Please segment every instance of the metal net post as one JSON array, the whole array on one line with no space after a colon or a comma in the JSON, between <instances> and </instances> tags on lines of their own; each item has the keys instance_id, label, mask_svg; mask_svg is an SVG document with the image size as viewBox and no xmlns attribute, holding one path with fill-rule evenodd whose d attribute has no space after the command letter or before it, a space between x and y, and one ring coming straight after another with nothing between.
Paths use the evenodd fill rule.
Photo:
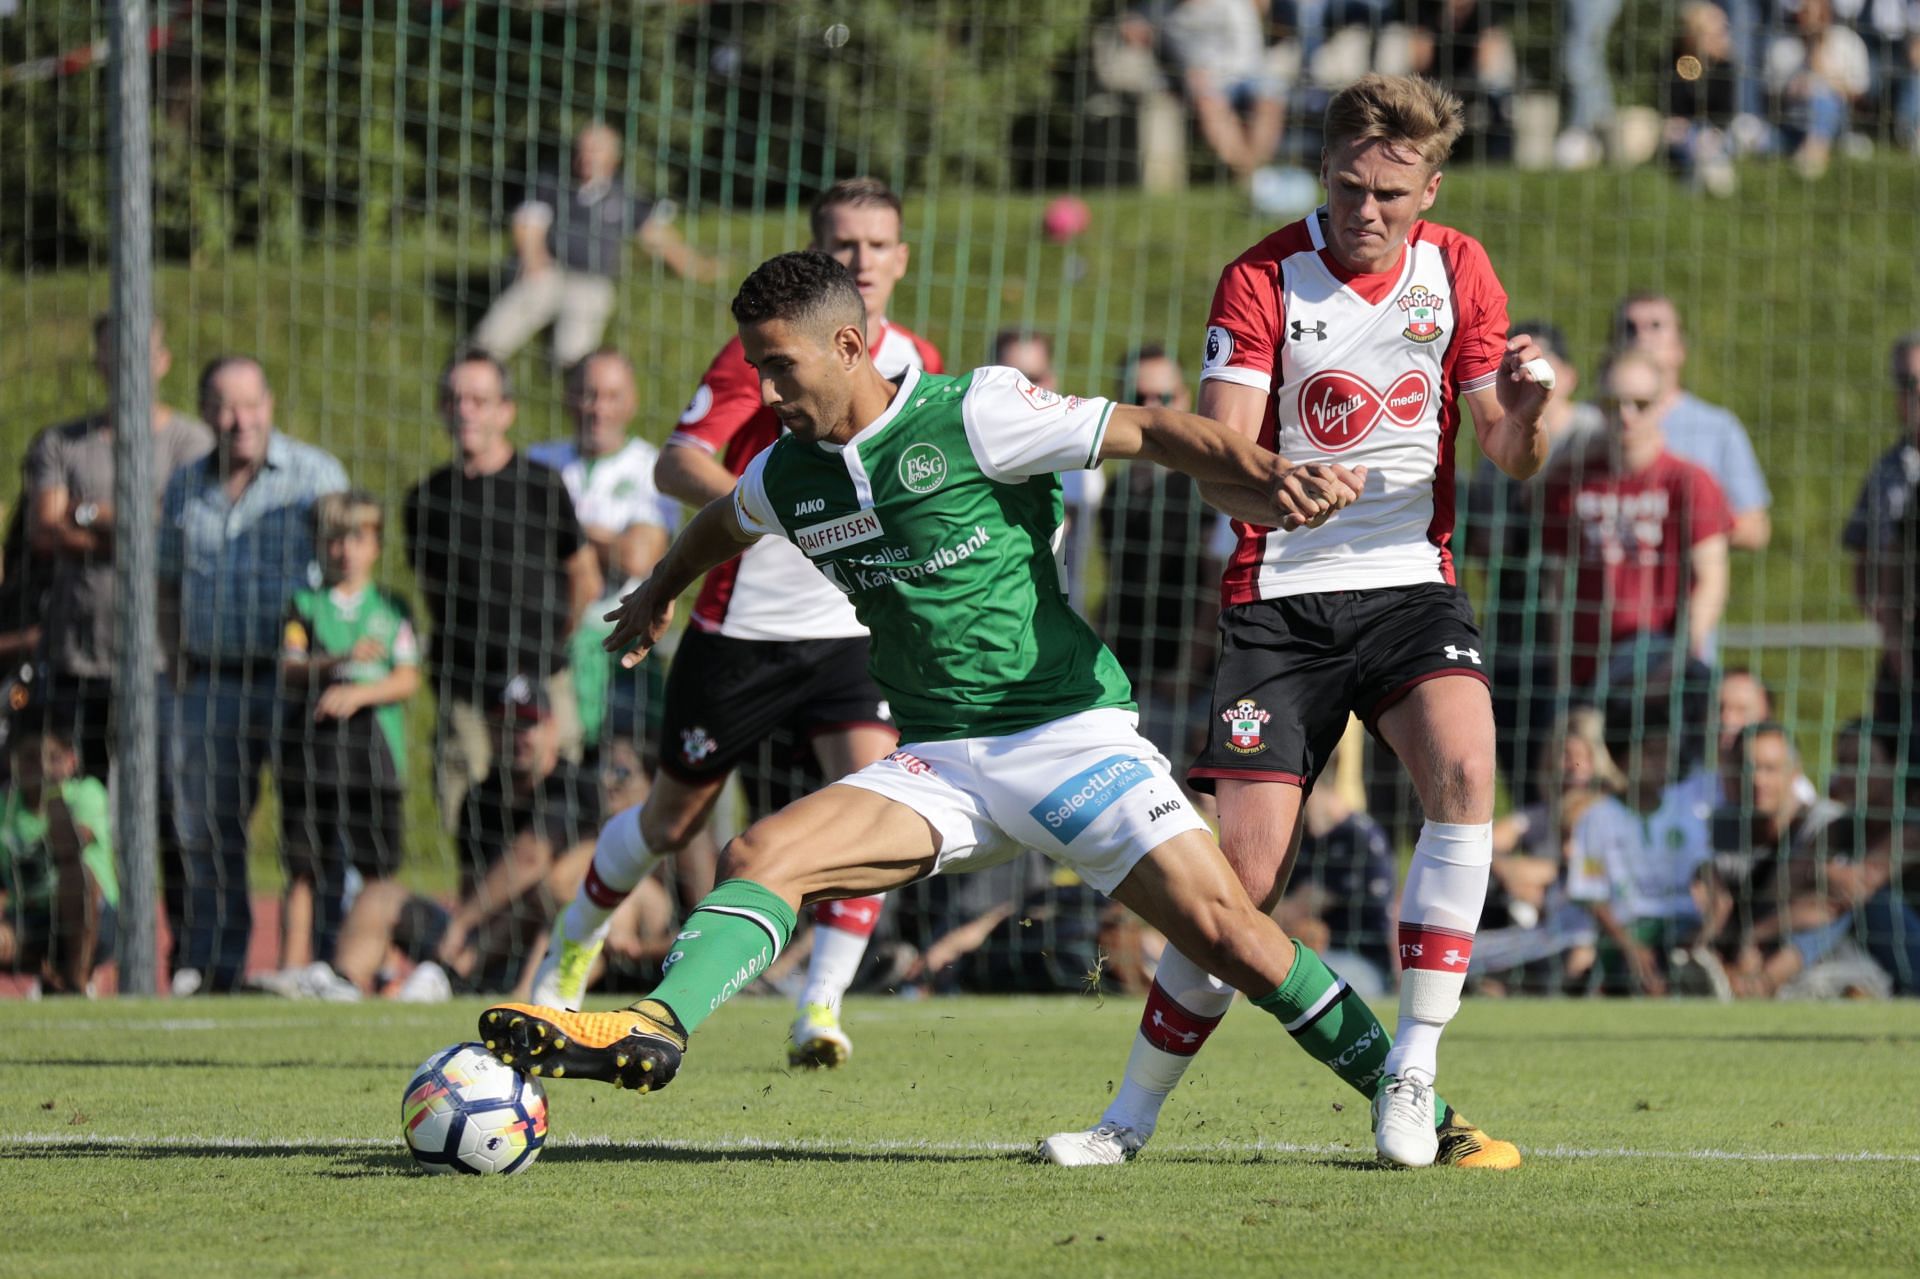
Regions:
<instances>
[{"instance_id":1,"label":"metal net post","mask_svg":"<svg viewBox=\"0 0 1920 1279\"><path fill-rule=\"evenodd\" d=\"M111 291L115 354L110 403L115 429L116 595L119 605L114 699L117 722L115 828L122 867L123 902L119 922L120 987L129 993L152 994L157 988L155 919L158 896L155 842L156 729L154 676L155 612L155 521L151 424L154 391L149 351L153 316L149 24L146 0L121 0L116 6L111 38L113 100L110 168L114 187Z\"/></svg>"}]
</instances>

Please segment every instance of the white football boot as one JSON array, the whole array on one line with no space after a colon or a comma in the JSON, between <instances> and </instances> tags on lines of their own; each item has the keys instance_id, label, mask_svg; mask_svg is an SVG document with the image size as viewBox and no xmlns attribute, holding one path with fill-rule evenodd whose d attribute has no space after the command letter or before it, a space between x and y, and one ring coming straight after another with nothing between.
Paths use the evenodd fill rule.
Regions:
<instances>
[{"instance_id":1,"label":"white football boot","mask_svg":"<svg viewBox=\"0 0 1920 1279\"><path fill-rule=\"evenodd\" d=\"M1041 1161L1064 1167L1115 1165L1129 1161L1145 1146L1147 1138L1132 1128L1103 1122L1091 1129L1056 1134L1039 1143L1036 1156Z\"/></svg>"},{"instance_id":2,"label":"white football boot","mask_svg":"<svg viewBox=\"0 0 1920 1279\"><path fill-rule=\"evenodd\" d=\"M1376 1149L1381 1159L1407 1167L1429 1167L1436 1161L1439 1143L1435 1122L1435 1101L1432 1078L1422 1071L1410 1069L1402 1076L1387 1076L1371 1106Z\"/></svg>"}]
</instances>

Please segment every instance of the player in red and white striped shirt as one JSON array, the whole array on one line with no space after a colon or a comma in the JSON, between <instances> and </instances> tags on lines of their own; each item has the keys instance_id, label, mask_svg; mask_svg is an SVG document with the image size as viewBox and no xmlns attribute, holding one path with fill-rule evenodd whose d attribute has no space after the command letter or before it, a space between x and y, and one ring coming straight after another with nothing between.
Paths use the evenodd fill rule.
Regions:
<instances>
[{"instance_id":1,"label":"player in red and white striped shirt","mask_svg":"<svg viewBox=\"0 0 1920 1279\"><path fill-rule=\"evenodd\" d=\"M766 538L707 576L667 678L658 778L646 803L616 815L602 831L588 877L561 920L534 987L534 1002L577 1009L611 912L661 858L683 848L704 825L731 771L776 728L789 727L809 740L826 780L834 781L886 756L897 743L886 701L868 672L868 637L847 599L786 539ZM867 309L873 363L884 376L897 379L909 369L942 372L941 357L932 344L885 318L890 296L909 264L899 197L884 184L868 177L840 181L817 198L810 213L813 247L837 257L853 273ZM735 336L716 355L662 453L655 475L661 491L696 508L730 493L752 459L776 440L783 428L762 399L760 381ZM818 904L809 970L788 1052L794 1065L838 1066L852 1047L838 1020L841 997L853 980L880 913L880 896Z\"/></svg>"},{"instance_id":2,"label":"player in red and white striped shirt","mask_svg":"<svg viewBox=\"0 0 1920 1279\"><path fill-rule=\"evenodd\" d=\"M1377 1149L1399 1163L1515 1167L1520 1154L1463 1121L1434 1096L1439 1033L1457 1010L1491 863L1494 725L1486 678L1486 647L1454 575L1452 553L1454 449L1462 402L1472 412L1481 448L1505 472L1524 479L1543 465L1548 443L1538 421L1549 392L1521 367L1542 353L1525 335L1507 336L1506 296L1480 245L1466 234L1421 220L1439 193L1442 165L1462 127L1459 100L1426 80L1371 75L1335 96L1326 114L1325 206L1263 240L1224 269L1208 327L1199 410L1298 463L1335 462L1364 475L1359 500L1319 526L1289 531L1236 521L1237 544L1223 579L1222 643L1208 745L1188 774L1194 787L1217 793L1223 846L1250 896L1270 908L1282 897L1300 841L1302 801L1355 713L1407 764L1427 816L1403 890L1398 934L1403 972L1397 1042L1392 1042L1362 1000L1304 945L1282 990L1300 1011L1287 1025L1298 1043L1373 1101ZM1230 1004L1233 992L1171 949L1160 966L1121 1089L1094 1130L1050 1137L1041 1153L1059 1164L1116 1163L1131 1157L1150 1135L1164 1100ZM1231 496L1202 489L1210 501L1233 514Z\"/></svg>"}]
</instances>

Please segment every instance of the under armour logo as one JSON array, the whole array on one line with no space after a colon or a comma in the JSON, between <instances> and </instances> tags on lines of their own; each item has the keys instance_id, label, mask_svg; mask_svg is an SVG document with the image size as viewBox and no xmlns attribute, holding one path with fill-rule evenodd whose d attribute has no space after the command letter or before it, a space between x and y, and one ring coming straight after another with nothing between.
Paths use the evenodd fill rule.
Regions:
<instances>
[{"instance_id":1,"label":"under armour logo","mask_svg":"<svg viewBox=\"0 0 1920 1279\"><path fill-rule=\"evenodd\" d=\"M1327 323L1323 320L1317 321L1310 325L1295 319L1291 324L1291 338L1295 341L1304 340L1307 336L1311 336L1317 340L1325 340L1327 336Z\"/></svg>"},{"instance_id":2,"label":"under armour logo","mask_svg":"<svg viewBox=\"0 0 1920 1279\"><path fill-rule=\"evenodd\" d=\"M1450 966L1463 966L1469 962L1468 957L1464 955L1456 948L1450 948L1442 958L1441 963Z\"/></svg>"},{"instance_id":3,"label":"under armour logo","mask_svg":"<svg viewBox=\"0 0 1920 1279\"><path fill-rule=\"evenodd\" d=\"M1198 1032L1185 1032L1176 1030L1167 1024L1161 1010L1156 1009L1153 1014L1153 1022L1156 1028L1171 1037L1179 1039L1183 1044L1191 1044L1197 1041L1199 1037Z\"/></svg>"},{"instance_id":4,"label":"under armour logo","mask_svg":"<svg viewBox=\"0 0 1920 1279\"><path fill-rule=\"evenodd\" d=\"M1462 649L1450 644L1445 646L1444 651L1449 660L1458 661L1464 657L1477 666L1482 664L1480 655L1476 649L1470 648Z\"/></svg>"}]
</instances>

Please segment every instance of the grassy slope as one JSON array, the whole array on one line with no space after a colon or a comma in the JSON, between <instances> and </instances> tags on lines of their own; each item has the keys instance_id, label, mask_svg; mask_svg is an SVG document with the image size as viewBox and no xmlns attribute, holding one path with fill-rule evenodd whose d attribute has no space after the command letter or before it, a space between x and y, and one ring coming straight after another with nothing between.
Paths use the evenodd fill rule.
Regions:
<instances>
[{"instance_id":1,"label":"grassy slope","mask_svg":"<svg viewBox=\"0 0 1920 1279\"><path fill-rule=\"evenodd\" d=\"M1749 425L1776 494L1774 547L1765 557L1737 557L1730 621L1853 622L1838 533L1865 467L1892 437L1884 361L1888 341L1920 316L1920 284L1911 268L1911 211L1920 205L1920 168L1890 159L1839 165L1824 183L1808 187L1779 165L1750 168L1741 200L1714 203L1689 196L1657 172L1537 175L1467 170L1449 174L1436 215L1483 238L1509 290L1516 319L1545 314L1563 324L1582 364L1598 358L1612 301L1629 289L1659 287L1678 296L1693 334L1692 383L1704 397L1731 405ZM316 240L292 263L253 258L162 271L158 293L178 357L163 390L176 403L191 401L191 371L216 350L260 351L277 382L283 426L338 452L358 482L393 500L446 455L432 412L432 375L463 327L462 308L484 302L500 242L481 228L459 228L390 248ZM1218 267L1268 229L1235 195L1214 191L1173 198L1096 196L1092 229L1068 252L1039 238L1040 197L954 191L933 193L909 209L915 258L895 311L964 366L985 359L992 331L1023 323L1055 332L1064 386L1105 391L1119 354L1142 339L1174 341L1191 365ZM86 318L106 302L103 265L0 283L0 463L19 457L33 429L98 399L86 358ZM642 369L643 434L661 439L727 328L724 289L694 287L636 269L610 337L636 354ZM1830 727L1864 708L1869 656L1860 652L1814 648L1728 654L1729 660L1754 661L1783 689L1810 758L1821 759ZM797 217L714 215L691 227L692 238L743 268L802 238ZM524 386L520 438L540 439L565 430L539 351L519 358ZM417 706L413 829L424 847L434 839L425 744L430 717ZM404 555L389 547L389 578L405 585Z\"/></svg>"},{"instance_id":2,"label":"grassy slope","mask_svg":"<svg viewBox=\"0 0 1920 1279\"><path fill-rule=\"evenodd\" d=\"M1401 1273L1412 1267L1478 1273L1911 1273L1920 1262L1920 1144L1909 1089L1920 1007L1902 1005L1472 1004L1448 1042L1454 1099L1532 1152L1519 1174L1390 1173L1375 1169L1357 1101L1248 1009L1233 1016L1169 1110L1154 1152L1126 1169L1065 1172L1026 1165L1013 1148L1087 1117L1119 1062L1137 1005L1064 1000L858 1001L859 1056L846 1074L796 1077L773 1067L785 1009L749 1001L703 1030L688 1075L658 1098L556 1084L554 1143L524 1178L483 1181L418 1177L397 1147L397 1101L409 1067L436 1045L467 1036L476 1005L323 1009L269 1002L0 1006L0 1199L10 1211L0 1274L345 1274L426 1271L489 1275L558 1262L567 1274L630 1273L653 1262L675 1274L1288 1273ZM1723 1160L1684 1156L1704 1150L1820 1156L1880 1152L1902 1162ZM290 1149L222 1149L232 1138L286 1142ZM80 1143L51 1149L18 1143L23 1133Z\"/></svg>"}]
</instances>

